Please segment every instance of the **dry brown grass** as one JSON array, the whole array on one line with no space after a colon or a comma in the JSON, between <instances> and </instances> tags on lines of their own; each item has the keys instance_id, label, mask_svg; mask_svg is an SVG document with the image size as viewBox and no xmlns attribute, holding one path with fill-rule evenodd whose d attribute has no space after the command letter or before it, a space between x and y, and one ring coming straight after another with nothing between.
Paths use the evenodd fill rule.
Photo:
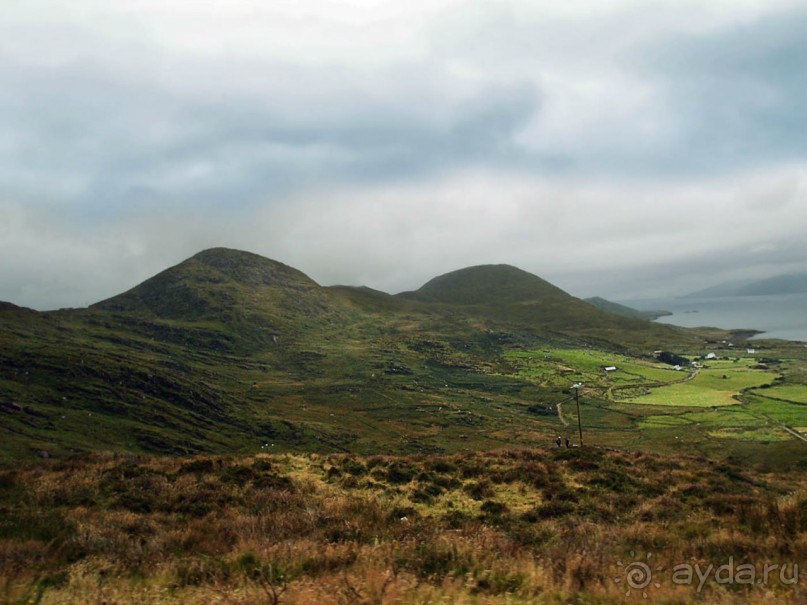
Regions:
<instances>
[{"instance_id":1,"label":"dry brown grass","mask_svg":"<svg viewBox=\"0 0 807 605\"><path fill-rule=\"evenodd\" d=\"M779 477L700 459L591 450L503 451L443 457L273 456L244 457L146 458L95 455L82 460L48 461L18 470L0 470L0 603L225 603L230 604L281 603L368 604L395 603L637 603L796 603L807 600L805 588L772 581L763 586L721 585L709 580L702 589L672 584L669 571L681 563L720 566L732 559L757 565L807 562L807 482L803 476ZM647 589L648 600L635 590L626 596L625 566L637 560L665 569Z\"/></svg>"}]
</instances>

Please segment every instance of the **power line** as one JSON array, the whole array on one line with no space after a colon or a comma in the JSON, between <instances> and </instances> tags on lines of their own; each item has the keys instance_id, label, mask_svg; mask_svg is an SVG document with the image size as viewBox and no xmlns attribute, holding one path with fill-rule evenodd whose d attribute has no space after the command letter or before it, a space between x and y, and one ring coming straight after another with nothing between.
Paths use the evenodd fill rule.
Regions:
<instances>
[{"instance_id":1,"label":"power line","mask_svg":"<svg viewBox=\"0 0 807 605\"><path fill-rule=\"evenodd\" d=\"M577 383L572 386L575 392L575 398L577 410L578 423L580 443L580 447L584 446L583 445L583 440L582 425L580 409L579 400L579 390L581 386L582 388L582 383Z\"/></svg>"}]
</instances>

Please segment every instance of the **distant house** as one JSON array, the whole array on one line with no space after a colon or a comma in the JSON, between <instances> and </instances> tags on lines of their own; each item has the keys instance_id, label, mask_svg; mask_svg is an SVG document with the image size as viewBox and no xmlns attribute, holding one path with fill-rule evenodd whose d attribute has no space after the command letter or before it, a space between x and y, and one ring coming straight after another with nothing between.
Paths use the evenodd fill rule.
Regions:
<instances>
[{"instance_id":1,"label":"distant house","mask_svg":"<svg viewBox=\"0 0 807 605\"><path fill-rule=\"evenodd\" d=\"M617 370L617 367L613 366L608 366L604 368L604 369L606 373L612 372Z\"/></svg>"},{"instance_id":2,"label":"distant house","mask_svg":"<svg viewBox=\"0 0 807 605\"><path fill-rule=\"evenodd\" d=\"M682 370L682 366L678 365L675 365L673 369L676 371L678 371Z\"/></svg>"},{"instance_id":3,"label":"distant house","mask_svg":"<svg viewBox=\"0 0 807 605\"><path fill-rule=\"evenodd\" d=\"M717 359L717 355L713 352L710 352L703 358L707 360L712 360Z\"/></svg>"},{"instance_id":4,"label":"distant house","mask_svg":"<svg viewBox=\"0 0 807 605\"><path fill-rule=\"evenodd\" d=\"M756 353L756 350L753 348L748 348L747 351L748 354L752 354L752 355Z\"/></svg>"}]
</instances>

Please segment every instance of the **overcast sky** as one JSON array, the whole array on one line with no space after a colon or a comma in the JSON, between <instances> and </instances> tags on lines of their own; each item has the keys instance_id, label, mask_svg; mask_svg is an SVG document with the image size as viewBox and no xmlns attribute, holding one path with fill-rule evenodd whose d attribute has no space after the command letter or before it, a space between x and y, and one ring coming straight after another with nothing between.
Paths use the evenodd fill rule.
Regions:
<instances>
[{"instance_id":1,"label":"overcast sky","mask_svg":"<svg viewBox=\"0 0 807 605\"><path fill-rule=\"evenodd\" d=\"M736 277L753 277L807 268L807 44L805 3L770 0L567 0L486 2L455 0L126 0L4 0L0 5L0 299L40 309L87 305L124 290L203 249L220 245L253 251L297 267L322 284L365 285L392 292L416 288L434 275L474 264L509 263L542 276L578 296L601 295L616 299L679 294Z\"/></svg>"}]
</instances>

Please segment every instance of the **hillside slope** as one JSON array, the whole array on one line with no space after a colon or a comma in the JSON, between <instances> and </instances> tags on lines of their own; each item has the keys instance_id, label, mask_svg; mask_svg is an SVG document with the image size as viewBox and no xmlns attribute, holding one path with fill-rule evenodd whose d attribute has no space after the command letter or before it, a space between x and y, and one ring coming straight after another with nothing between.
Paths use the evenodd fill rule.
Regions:
<instances>
[{"instance_id":1,"label":"hillside slope","mask_svg":"<svg viewBox=\"0 0 807 605\"><path fill-rule=\"evenodd\" d=\"M476 305L529 302L538 301L548 304L559 302L568 302L572 297L552 284L530 273L509 265L482 265L458 270L434 278L415 291L400 294L399 297L428 302L436 302L461 305Z\"/></svg>"},{"instance_id":2,"label":"hillside slope","mask_svg":"<svg viewBox=\"0 0 807 605\"><path fill-rule=\"evenodd\" d=\"M433 452L531 443L558 429L559 417L531 413L528 407L559 399L562 389L516 376L507 351L531 349L550 342L639 352L657 349L663 341L672 348L698 345L704 337L688 331L605 314L533 275L508 266L472 268L434 279L414 294L394 296L367 288L321 287L298 270L256 255L225 248L203 251L122 294L85 309L40 313L5 305L0 312L0 460L101 449L137 453L254 452L259 447L298 451Z\"/></svg>"},{"instance_id":3,"label":"hillside slope","mask_svg":"<svg viewBox=\"0 0 807 605\"><path fill-rule=\"evenodd\" d=\"M305 301L321 300L323 296L318 296L322 288L302 272L281 263L251 253L221 248L204 250L183 262L162 272L124 293L92 305L92 309L117 312L142 312L165 318L186 319L221 317L223 312L246 313L252 311L271 312L292 304L296 307Z\"/></svg>"},{"instance_id":4,"label":"hillside slope","mask_svg":"<svg viewBox=\"0 0 807 605\"><path fill-rule=\"evenodd\" d=\"M692 338L678 328L648 323L640 318L622 316L603 311L567 293L539 277L509 265L483 265L454 271L433 279L417 290L398 294L400 298L422 302L431 308L450 308L467 314L485 318L498 324L532 332L537 335L568 340L588 342L607 347L625 347L636 352L656 349L658 343Z\"/></svg>"}]
</instances>

